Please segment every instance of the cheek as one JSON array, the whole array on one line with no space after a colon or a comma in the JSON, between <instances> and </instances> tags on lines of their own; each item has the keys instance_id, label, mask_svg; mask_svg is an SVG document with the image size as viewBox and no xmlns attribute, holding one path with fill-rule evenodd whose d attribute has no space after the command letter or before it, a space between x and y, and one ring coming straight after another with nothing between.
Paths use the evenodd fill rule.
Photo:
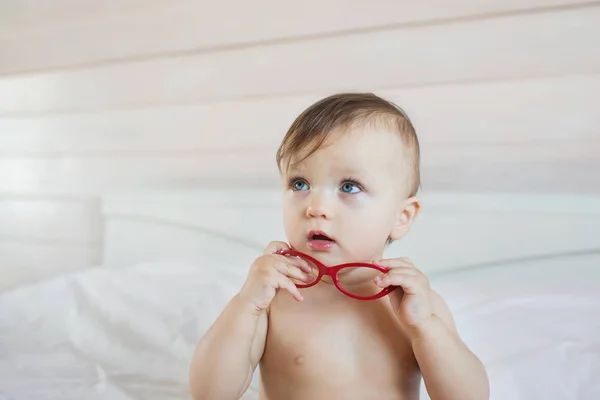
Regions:
<instances>
[{"instance_id":1,"label":"cheek","mask_svg":"<svg viewBox=\"0 0 600 400\"><path fill-rule=\"evenodd\" d=\"M342 200L344 203L345 214L342 219L345 225L344 229L348 232L352 232L353 236L358 237L362 240L372 237L374 241L385 241L393 228L394 220L394 212L390 205L379 202L374 199L363 196L355 196L351 197L346 195Z\"/></svg>"},{"instance_id":2,"label":"cheek","mask_svg":"<svg viewBox=\"0 0 600 400\"><path fill-rule=\"evenodd\" d=\"M285 226L286 224L286 226L291 223L294 219L294 211L292 206L291 208L288 204L284 203L282 208L283 220Z\"/></svg>"},{"instance_id":3,"label":"cheek","mask_svg":"<svg viewBox=\"0 0 600 400\"><path fill-rule=\"evenodd\" d=\"M283 220L285 232L289 241L298 231L297 227L300 222L300 214L298 206L296 202L285 199L283 203L282 211L283 215Z\"/></svg>"}]
</instances>

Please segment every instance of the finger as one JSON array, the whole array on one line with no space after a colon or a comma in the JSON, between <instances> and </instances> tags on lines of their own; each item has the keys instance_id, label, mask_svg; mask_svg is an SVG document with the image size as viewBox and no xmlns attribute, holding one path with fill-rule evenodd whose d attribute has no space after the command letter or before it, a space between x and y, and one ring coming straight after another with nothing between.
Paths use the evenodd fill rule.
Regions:
<instances>
[{"instance_id":1,"label":"finger","mask_svg":"<svg viewBox=\"0 0 600 400\"><path fill-rule=\"evenodd\" d=\"M407 293L417 293L420 289L420 284L418 275L402 274L399 273L395 274L391 274L389 273L382 276L375 278L375 283L379 286L383 288L390 286L400 286Z\"/></svg>"},{"instance_id":2,"label":"finger","mask_svg":"<svg viewBox=\"0 0 600 400\"><path fill-rule=\"evenodd\" d=\"M275 269L285 276L306 282L310 282L313 278L308 274L303 271L298 267L289 263L285 260L286 261L275 263Z\"/></svg>"},{"instance_id":3,"label":"finger","mask_svg":"<svg viewBox=\"0 0 600 400\"><path fill-rule=\"evenodd\" d=\"M301 258L297 257L285 256L281 256L283 261L291 264L295 266L308 273L312 273L312 268L308 263L308 262Z\"/></svg>"},{"instance_id":4,"label":"finger","mask_svg":"<svg viewBox=\"0 0 600 400\"><path fill-rule=\"evenodd\" d=\"M403 266L407 267L416 268L415 267L411 260L407 258L394 258L390 259L382 259L374 262L378 265L386 267L393 268Z\"/></svg>"},{"instance_id":5,"label":"finger","mask_svg":"<svg viewBox=\"0 0 600 400\"><path fill-rule=\"evenodd\" d=\"M386 273L381 275L382 276L388 274L396 274L417 275L421 275L420 271L413 267L403 266L400 266L396 267L387 267L390 268Z\"/></svg>"},{"instance_id":6,"label":"finger","mask_svg":"<svg viewBox=\"0 0 600 400\"><path fill-rule=\"evenodd\" d=\"M290 249L289 245L287 243L280 241L273 241L268 244L263 253L264 254L275 254L279 251L282 250L286 250Z\"/></svg>"},{"instance_id":7,"label":"finger","mask_svg":"<svg viewBox=\"0 0 600 400\"><path fill-rule=\"evenodd\" d=\"M285 290L292 295L292 297L298 301L302 301L303 300L303 296L301 294L299 290L296 286L290 279L283 275L279 275L277 279L278 279L278 286L283 289Z\"/></svg>"}]
</instances>

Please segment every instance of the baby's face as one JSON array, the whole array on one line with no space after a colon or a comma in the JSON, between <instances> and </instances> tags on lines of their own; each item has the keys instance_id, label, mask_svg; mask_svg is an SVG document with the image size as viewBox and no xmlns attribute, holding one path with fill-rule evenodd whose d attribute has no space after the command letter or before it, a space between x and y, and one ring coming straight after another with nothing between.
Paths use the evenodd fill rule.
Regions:
<instances>
[{"instance_id":1,"label":"baby's face","mask_svg":"<svg viewBox=\"0 0 600 400\"><path fill-rule=\"evenodd\" d=\"M310 254L327 265L356 261L369 262L381 258L386 242L399 222L404 207L406 180L409 173L402 159L404 155L402 142L396 133L379 128L363 127L344 132L332 132L327 142L309 157L298 164L293 164L295 160L303 158L301 153L292 161L291 168L283 173L284 185L283 208L286 236L292 248Z\"/></svg>"}]
</instances>

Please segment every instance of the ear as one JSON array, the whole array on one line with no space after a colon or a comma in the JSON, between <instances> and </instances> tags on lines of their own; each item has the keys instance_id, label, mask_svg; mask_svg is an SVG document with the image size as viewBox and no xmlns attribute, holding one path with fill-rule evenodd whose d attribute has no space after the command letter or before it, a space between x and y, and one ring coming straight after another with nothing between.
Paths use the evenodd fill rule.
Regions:
<instances>
[{"instance_id":1,"label":"ear","mask_svg":"<svg viewBox=\"0 0 600 400\"><path fill-rule=\"evenodd\" d=\"M393 228L389 238L393 240L398 240L407 234L420 211L421 207L421 202L420 198L413 196L403 201L399 208Z\"/></svg>"}]
</instances>

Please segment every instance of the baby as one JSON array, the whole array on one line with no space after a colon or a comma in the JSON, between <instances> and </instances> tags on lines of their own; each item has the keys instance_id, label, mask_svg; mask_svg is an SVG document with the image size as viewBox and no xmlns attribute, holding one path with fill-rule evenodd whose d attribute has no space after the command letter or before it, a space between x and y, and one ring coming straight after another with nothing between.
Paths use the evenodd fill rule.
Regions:
<instances>
[{"instance_id":1,"label":"baby","mask_svg":"<svg viewBox=\"0 0 600 400\"><path fill-rule=\"evenodd\" d=\"M450 310L442 298L430 288L427 277L407 258L382 259L385 246L406 234L418 215L421 204L416 194L420 185L418 140L410 120L397 106L373 94L338 94L319 101L299 115L288 131L277 153L277 161L283 181L283 214L287 242L272 242L253 263L245 283L197 345L190 371L190 388L194 399L239 399L250 386L254 369L260 364L260 399L419 399L421 376L432 400L453 399L489 399L489 384L485 368L458 336ZM317 267L310 257L328 267L353 262L376 264L379 268L341 268L335 278L324 274L316 284Z\"/></svg>"}]
</instances>

